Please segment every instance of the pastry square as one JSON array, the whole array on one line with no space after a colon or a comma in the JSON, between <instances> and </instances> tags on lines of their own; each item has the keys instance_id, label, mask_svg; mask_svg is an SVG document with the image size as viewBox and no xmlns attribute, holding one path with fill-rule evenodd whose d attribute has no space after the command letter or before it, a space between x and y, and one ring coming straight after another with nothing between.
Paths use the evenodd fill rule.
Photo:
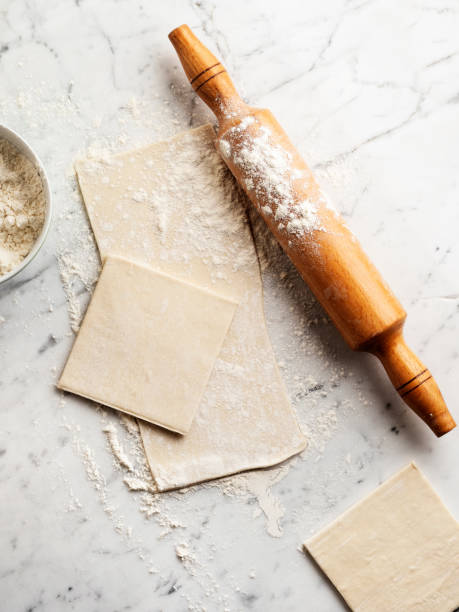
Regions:
<instances>
[{"instance_id":1,"label":"pastry square","mask_svg":"<svg viewBox=\"0 0 459 612\"><path fill-rule=\"evenodd\" d=\"M379 487L375 491L305 543L305 547L341 594L353 611L361 612L451 612L459 606L459 526L415 464L411 463Z\"/></svg>"},{"instance_id":2,"label":"pastry square","mask_svg":"<svg viewBox=\"0 0 459 612\"><path fill-rule=\"evenodd\" d=\"M77 337L58 384L59 388L83 396L183 435L189 431L211 372L236 309L236 303L193 285L135 263L120 258L108 257Z\"/></svg>"}]
</instances>

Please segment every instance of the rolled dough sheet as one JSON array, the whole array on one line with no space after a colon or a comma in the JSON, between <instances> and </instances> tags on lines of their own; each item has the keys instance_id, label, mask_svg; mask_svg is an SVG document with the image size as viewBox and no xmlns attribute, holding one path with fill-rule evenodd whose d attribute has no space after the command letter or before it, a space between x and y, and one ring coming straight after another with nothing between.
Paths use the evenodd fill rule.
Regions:
<instances>
[{"instance_id":1,"label":"rolled dough sheet","mask_svg":"<svg viewBox=\"0 0 459 612\"><path fill-rule=\"evenodd\" d=\"M101 256L117 255L148 264L157 269L215 292L239 303L205 390L199 410L187 435L180 437L159 428L139 422L146 454L159 491L168 490L246 470L274 465L303 450L306 444L287 398L265 327L260 270L245 210L246 201L215 150L213 129L209 126L203 126L166 141L108 159L85 160L76 165L79 181Z\"/></svg>"},{"instance_id":2,"label":"rolled dough sheet","mask_svg":"<svg viewBox=\"0 0 459 612\"><path fill-rule=\"evenodd\" d=\"M213 366L235 311L236 303L148 268L122 259L109 257L106 261L87 312L59 382L59 388L78 394L181 434L188 432L199 405Z\"/></svg>"},{"instance_id":3,"label":"rolled dough sheet","mask_svg":"<svg viewBox=\"0 0 459 612\"><path fill-rule=\"evenodd\" d=\"M413 462L379 487L368 497L350 509L329 526L305 543L305 547L340 592L353 611L362 612L453 612L459 605L459 525Z\"/></svg>"}]
</instances>

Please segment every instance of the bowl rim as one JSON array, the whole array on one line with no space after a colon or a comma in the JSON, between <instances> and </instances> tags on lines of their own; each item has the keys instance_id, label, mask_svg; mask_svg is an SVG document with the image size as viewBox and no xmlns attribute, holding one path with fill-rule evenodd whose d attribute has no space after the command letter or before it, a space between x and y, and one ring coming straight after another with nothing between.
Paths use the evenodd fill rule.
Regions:
<instances>
[{"instance_id":1,"label":"bowl rim","mask_svg":"<svg viewBox=\"0 0 459 612\"><path fill-rule=\"evenodd\" d=\"M6 274L0 277L0 287L19 273L31 263L38 253L45 242L52 220L53 206L49 181L48 177L42 162L36 153L26 140L15 131L0 122L0 139L6 139L30 160L38 172L43 185L43 190L45 195L46 205L45 217L42 228L31 250L18 266Z\"/></svg>"}]
</instances>

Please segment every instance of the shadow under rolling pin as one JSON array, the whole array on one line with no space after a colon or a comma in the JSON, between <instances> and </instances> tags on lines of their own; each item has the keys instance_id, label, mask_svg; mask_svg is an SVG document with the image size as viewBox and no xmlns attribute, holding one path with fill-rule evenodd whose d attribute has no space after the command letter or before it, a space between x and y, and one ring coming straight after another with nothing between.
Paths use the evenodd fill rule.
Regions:
<instances>
[{"instance_id":1,"label":"shadow under rolling pin","mask_svg":"<svg viewBox=\"0 0 459 612\"><path fill-rule=\"evenodd\" d=\"M309 169L269 110L251 108L241 99L224 67L193 33L187 25L182 25L168 34L192 87L218 118L217 146L225 162L285 251L352 349L370 352L379 358L399 395L429 426L440 437L455 427L455 423L430 372L404 342L402 330L406 316L405 311L339 215L328 202Z\"/></svg>"}]
</instances>

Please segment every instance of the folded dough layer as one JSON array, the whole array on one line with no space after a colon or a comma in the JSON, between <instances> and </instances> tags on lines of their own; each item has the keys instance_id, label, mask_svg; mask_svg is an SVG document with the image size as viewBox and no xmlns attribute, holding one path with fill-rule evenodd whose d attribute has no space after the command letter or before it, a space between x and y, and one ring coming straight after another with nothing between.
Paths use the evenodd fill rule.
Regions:
<instances>
[{"instance_id":1,"label":"folded dough layer","mask_svg":"<svg viewBox=\"0 0 459 612\"><path fill-rule=\"evenodd\" d=\"M154 268L227 297L239 304L206 387L199 410L187 435L182 437L139 421L146 454L159 491L163 491L251 469L274 465L303 450L306 444L286 395L265 327L260 269L245 210L246 200L215 150L213 129L209 126L203 126L166 141L103 160L84 160L77 165L78 177L92 227L102 256L115 255L150 265Z\"/></svg>"}]
</instances>

